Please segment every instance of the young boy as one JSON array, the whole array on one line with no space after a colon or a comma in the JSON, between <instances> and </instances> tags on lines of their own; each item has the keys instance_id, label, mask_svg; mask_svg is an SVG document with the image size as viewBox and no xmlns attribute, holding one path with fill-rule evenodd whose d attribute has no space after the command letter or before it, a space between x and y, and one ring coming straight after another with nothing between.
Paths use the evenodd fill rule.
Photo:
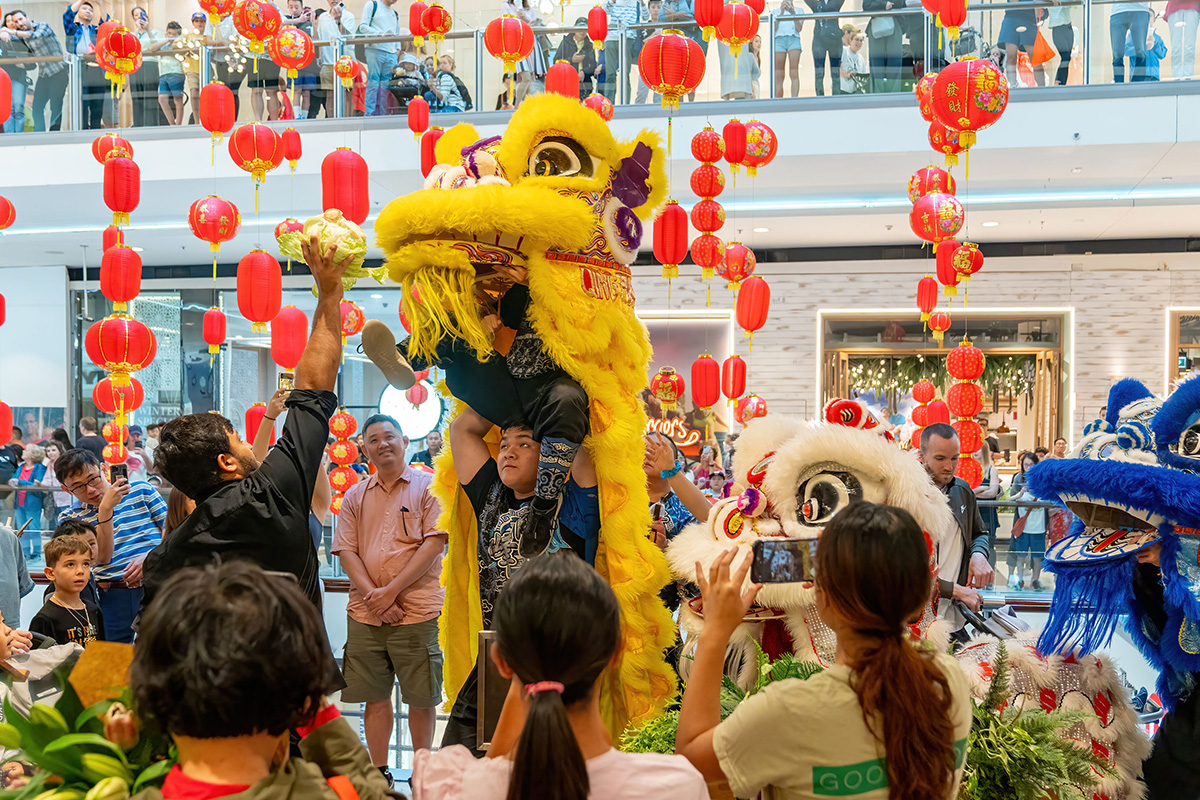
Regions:
<instances>
[{"instance_id":1,"label":"young boy","mask_svg":"<svg viewBox=\"0 0 1200 800\"><path fill-rule=\"evenodd\" d=\"M178 760L161 787L140 791L133 800L195 800L236 794L240 800L264 800L269 797L332 800L356 795L361 800L397 799L356 734L323 695L335 676L320 615L293 579L269 573L243 560L216 566L180 569L165 583L143 614L129 680L138 712L153 717L177 744ZM289 729L299 732L302 758L289 758Z\"/></svg>"},{"instance_id":2,"label":"young boy","mask_svg":"<svg viewBox=\"0 0 1200 800\"><path fill-rule=\"evenodd\" d=\"M87 542L90 548L92 563L96 563L98 544L94 527L88 522L78 519L63 520L56 528L51 540L70 535L77 536ZM87 586L80 594L84 601L100 607L98 589L94 575L90 575ZM46 587L43 600L49 601L55 587L52 583Z\"/></svg>"},{"instance_id":3,"label":"young boy","mask_svg":"<svg viewBox=\"0 0 1200 800\"><path fill-rule=\"evenodd\" d=\"M46 577L54 584L54 590L50 598L30 623L29 630L49 637L59 644L76 643L86 647L90 642L103 637L103 625L99 607L80 596L87 588L91 577L92 547L81 537L72 534L54 537L44 548Z\"/></svg>"}]
</instances>

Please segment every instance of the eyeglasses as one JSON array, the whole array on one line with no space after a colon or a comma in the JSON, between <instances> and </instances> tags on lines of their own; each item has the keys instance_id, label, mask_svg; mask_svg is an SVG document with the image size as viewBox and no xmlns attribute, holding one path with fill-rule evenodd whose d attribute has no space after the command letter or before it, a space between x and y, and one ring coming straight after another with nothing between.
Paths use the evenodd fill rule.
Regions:
<instances>
[{"instance_id":1,"label":"eyeglasses","mask_svg":"<svg viewBox=\"0 0 1200 800\"><path fill-rule=\"evenodd\" d=\"M98 473L83 483L72 486L64 485L68 492L74 494L81 491L86 488L94 486L102 479L100 473Z\"/></svg>"}]
</instances>

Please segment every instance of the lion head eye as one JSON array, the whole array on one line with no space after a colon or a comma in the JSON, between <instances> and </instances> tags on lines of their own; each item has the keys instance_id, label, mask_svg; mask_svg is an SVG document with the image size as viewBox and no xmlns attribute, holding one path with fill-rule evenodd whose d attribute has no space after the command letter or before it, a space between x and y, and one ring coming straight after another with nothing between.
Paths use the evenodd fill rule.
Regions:
<instances>
[{"instance_id":1,"label":"lion head eye","mask_svg":"<svg viewBox=\"0 0 1200 800\"><path fill-rule=\"evenodd\" d=\"M1200 423L1187 428L1181 435L1178 445L1178 453L1183 456L1194 458L1200 458Z\"/></svg>"},{"instance_id":2,"label":"lion head eye","mask_svg":"<svg viewBox=\"0 0 1200 800\"><path fill-rule=\"evenodd\" d=\"M862 499L863 490L860 482L851 472L820 472L801 484L796 493L797 505L796 515L799 522L806 526L823 526L839 511L852 503Z\"/></svg>"},{"instance_id":3,"label":"lion head eye","mask_svg":"<svg viewBox=\"0 0 1200 800\"><path fill-rule=\"evenodd\" d=\"M567 137L548 137L540 142L531 153L528 164L528 175L532 177L593 177L594 170L592 158L578 142Z\"/></svg>"}]
</instances>

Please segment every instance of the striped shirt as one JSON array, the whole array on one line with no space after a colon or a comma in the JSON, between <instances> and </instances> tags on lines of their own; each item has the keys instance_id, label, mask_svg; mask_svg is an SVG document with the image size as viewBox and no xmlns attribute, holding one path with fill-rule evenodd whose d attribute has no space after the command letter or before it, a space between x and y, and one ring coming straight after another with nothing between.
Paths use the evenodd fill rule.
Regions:
<instances>
[{"instance_id":1,"label":"striped shirt","mask_svg":"<svg viewBox=\"0 0 1200 800\"><path fill-rule=\"evenodd\" d=\"M160 494L149 483L133 481L130 492L118 503L113 513L114 549L112 561L93 569L93 574L98 581L123 580L125 571L129 564L145 556L162 541L162 530L167 514L167 504ZM99 506L82 504L64 512L61 519L75 519L97 526Z\"/></svg>"},{"instance_id":2,"label":"striped shirt","mask_svg":"<svg viewBox=\"0 0 1200 800\"><path fill-rule=\"evenodd\" d=\"M618 41L621 31L618 23L629 25L641 22L642 8L640 0L610 0L603 6L609 18L609 28L606 41ZM640 31L636 30L625 30L626 38L637 38Z\"/></svg>"}]
</instances>

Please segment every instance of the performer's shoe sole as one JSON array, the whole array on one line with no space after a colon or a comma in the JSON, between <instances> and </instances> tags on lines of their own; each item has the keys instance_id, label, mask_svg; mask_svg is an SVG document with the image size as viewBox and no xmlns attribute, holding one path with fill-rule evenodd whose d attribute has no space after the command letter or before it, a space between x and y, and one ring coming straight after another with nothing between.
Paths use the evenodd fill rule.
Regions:
<instances>
[{"instance_id":1,"label":"performer's shoe sole","mask_svg":"<svg viewBox=\"0 0 1200 800\"><path fill-rule=\"evenodd\" d=\"M416 383L415 374L411 367L400 354L391 331L386 324L378 320L367 320L361 333L362 339L362 352L378 367L389 384L398 389L406 390Z\"/></svg>"}]
</instances>

